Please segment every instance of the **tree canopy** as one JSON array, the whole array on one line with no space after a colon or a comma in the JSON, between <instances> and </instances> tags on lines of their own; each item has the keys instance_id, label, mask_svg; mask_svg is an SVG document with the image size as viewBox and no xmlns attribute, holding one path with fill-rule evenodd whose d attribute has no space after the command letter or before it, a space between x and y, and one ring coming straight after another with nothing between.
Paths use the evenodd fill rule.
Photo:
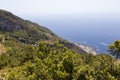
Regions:
<instances>
[{"instance_id":1,"label":"tree canopy","mask_svg":"<svg viewBox=\"0 0 120 80\"><path fill-rule=\"evenodd\" d=\"M108 50L110 53L111 54L114 56L115 56L116 59L119 59L120 57L120 40L116 40L114 43L109 45L109 50Z\"/></svg>"}]
</instances>

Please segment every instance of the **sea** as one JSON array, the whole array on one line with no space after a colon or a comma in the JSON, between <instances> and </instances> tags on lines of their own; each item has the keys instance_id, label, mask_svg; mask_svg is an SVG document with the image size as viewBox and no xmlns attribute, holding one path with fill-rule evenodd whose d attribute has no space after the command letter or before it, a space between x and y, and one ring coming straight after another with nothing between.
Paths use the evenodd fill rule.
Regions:
<instances>
[{"instance_id":1,"label":"sea","mask_svg":"<svg viewBox=\"0 0 120 80\"><path fill-rule=\"evenodd\" d=\"M59 36L65 39L79 44L79 43L82 44L88 45L94 48L99 54L104 53L109 54L108 50L108 46L114 42L116 40L120 40L120 18L116 17L90 17L92 16L88 17L89 16L85 17L74 17L74 16L72 17L68 16L70 17L56 16L58 17L38 16L36 17L26 17L26 19L30 20L39 24L40 25L48 28Z\"/></svg>"}]
</instances>

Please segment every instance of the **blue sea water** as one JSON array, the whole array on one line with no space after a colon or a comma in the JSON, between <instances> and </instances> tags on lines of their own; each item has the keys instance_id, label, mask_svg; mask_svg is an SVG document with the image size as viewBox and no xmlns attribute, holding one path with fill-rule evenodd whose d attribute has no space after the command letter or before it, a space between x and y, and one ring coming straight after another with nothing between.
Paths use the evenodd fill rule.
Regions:
<instances>
[{"instance_id":1,"label":"blue sea water","mask_svg":"<svg viewBox=\"0 0 120 80\"><path fill-rule=\"evenodd\" d=\"M120 18L107 18L101 17L103 18L97 17L98 18L88 17L59 17L55 18L51 17L38 17L34 18L30 18L28 19L38 23L39 24L48 28L61 37L70 41L72 41L78 43L86 44L91 46L96 49L99 53L108 53L108 45L112 43L116 40L119 40L120 38Z\"/></svg>"}]
</instances>

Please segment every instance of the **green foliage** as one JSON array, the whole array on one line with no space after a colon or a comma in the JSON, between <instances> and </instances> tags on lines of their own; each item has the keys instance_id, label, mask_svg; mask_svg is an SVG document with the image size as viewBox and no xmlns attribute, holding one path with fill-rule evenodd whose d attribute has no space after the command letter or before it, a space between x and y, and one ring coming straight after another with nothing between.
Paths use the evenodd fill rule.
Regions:
<instances>
[{"instance_id":1,"label":"green foliage","mask_svg":"<svg viewBox=\"0 0 120 80\"><path fill-rule=\"evenodd\" d=\"M4 71L5 73L5 76L4 74L4 73L0 73L1 76L6 79L10 79L15 80L13 79L32 80L119 80L120 78L119 73L120 75L120 64L115 64L118 63L115 59L108 55L102 54L94 56L90 54L77 54L63 46L62 44L57 43L53 44L46 41L42 41L44 42L39 42L36 48L35 48L30 45L24 45L24 48L21 47L20 49L14 49L10 47L7 48L7 54L4 54L0 56L0 64L1 70L4 70L5 67L8 67L8 70ZM23 46L22 44L18 46ZM2 76L3 74L4 76Z\"/></svg>"},{"instance_id":2,"label":"green foliage","mask_svg":"<svg viewBox=\"0 0 120 80\"><path fill-rule=\"evenodd\" d=\"M118 40L113 43L114 44L109 45L109 51L111 55L112 53L113 57L114 55L116 59L119 59L120 57L120 40Z\"/></svg>"}]
</instances>

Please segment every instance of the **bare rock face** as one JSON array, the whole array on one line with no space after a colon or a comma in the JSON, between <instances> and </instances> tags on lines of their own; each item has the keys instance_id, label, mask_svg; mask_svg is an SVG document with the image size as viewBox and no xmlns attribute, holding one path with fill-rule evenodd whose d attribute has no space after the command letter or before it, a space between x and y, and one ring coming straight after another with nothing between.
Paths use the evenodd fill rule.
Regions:
<instances>
[{"instance_id":1,"label":"bare rock face","mask_svg":"<svg viewBox=\"0 0 120 80\"><path fill-rule=\"evenodd\" d=\"M17 17L11 13L6 11L0 10L0 30L9 31L10 32L11 31L18 30L22 29L22 26L19 21L20 19L21 18Z\"/></svg>"},{"instance_id":2,"label":"bare rock face","mask_svg":"<svg viewBox=\"0 0 120 80\"><path fill-rule=\"evenodd\" d=\"M12 22L8 20L4 20L4 21L0 19L0 29L6 31L10 32L16 30L20 30L21 28L20 24L18 23L13 22L15 23L13 24L10 23Z\"/></svg>"}]
</instances>

